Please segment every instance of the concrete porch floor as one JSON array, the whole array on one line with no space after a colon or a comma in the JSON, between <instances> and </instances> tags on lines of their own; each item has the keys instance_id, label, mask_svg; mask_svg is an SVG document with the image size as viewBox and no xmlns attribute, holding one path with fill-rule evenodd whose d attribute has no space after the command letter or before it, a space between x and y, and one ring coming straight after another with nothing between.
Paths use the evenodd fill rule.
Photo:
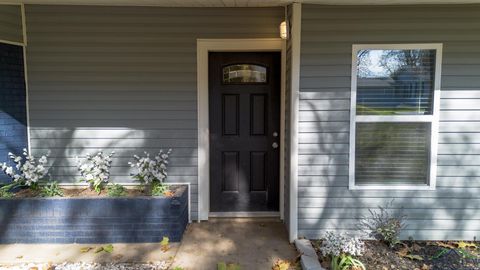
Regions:
<instances>
[{"instance_id":1,"label":"concrete porch floor","mask_svg":"<svg viewBox=\"0 0 480 270\"><path fill-rule=\"evenodd\" d=\"M186 270L208 270L217 269L217 262L234 263L239 264L242 269L272 269L273 264L279 259L288 260L294 260L297 255L295 247L288 242L287 232L283 223L273 219L225 219L217 218L204 222L190 224L185 234L174 261L173 266L180 266Z\"/></svg>"},{"instance_id":2,"label":"concrete porch floor","mask_svg":"<svg viewBox=\"0 0 480 270\"><path fill-rule=\"evenodd\" d=\"M114 248L112 253L101 252L96 254L94 249L107 244L20 244L0 245L0 265L15 265L23 263L45 263L50 262L56 264L64 262L95 262L99 263L116 262L148 262L169 261L173 267L178 266L185 270L216 270L219 262L240 264L241 269L272 269L273 264L279 259L288 260L294 260L297 255L295 248L288 241L287 232L283 223L273 219L224 219L216 218L206 222L189 224L181 243L171 243L168 252L163 252L159 243L143 244L113 244ZM84 247L94 248L88 252L81 252Z\"/></svg>"}]
</instances>

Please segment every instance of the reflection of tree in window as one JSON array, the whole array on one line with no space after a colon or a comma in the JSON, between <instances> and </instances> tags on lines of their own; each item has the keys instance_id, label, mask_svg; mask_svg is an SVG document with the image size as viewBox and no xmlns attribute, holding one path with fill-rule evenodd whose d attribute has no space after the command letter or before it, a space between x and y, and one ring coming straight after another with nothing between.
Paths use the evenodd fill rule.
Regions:
<instances>
[{"instance_id":1,"label":"reflection of tree in window","mask_svg":"<svg viewBox=\"0 0 480 270\"><path fill-rule=\"evenodd\" d=\"M358 113L363 114L426 114L431 113L431 100L433 91L435 50L360 50L357 55L357 87L358 91L357 96Z\"/></svg>"}]
</instances>

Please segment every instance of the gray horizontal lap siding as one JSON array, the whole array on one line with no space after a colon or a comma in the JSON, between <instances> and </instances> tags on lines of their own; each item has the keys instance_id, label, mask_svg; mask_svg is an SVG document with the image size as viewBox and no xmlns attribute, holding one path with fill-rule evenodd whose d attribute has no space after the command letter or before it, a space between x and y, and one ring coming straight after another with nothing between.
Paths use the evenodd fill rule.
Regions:
<instances>
[{"instance_id":1,"label":"gray horizontal lap siding","mask_svg":"<svg viewBox=\"0 0 480 270\"><path fill-rule=\"evenodd\" d=\"M31 146L34 153L39 154L51 150L52 178L62 182L76 182L79 178L75 165L75 157L102 149L116 152L112 170L112 181L122 183L131 182L127 163L133 154L140 154L146 151L153 153L160 148L173 148L168 181L192 183L192 218L197 218L197 93L196 70L196 38L267 38L278 37L278 25L283 20L284 8L169 8L135 7L51 6L26 5L26 14L29 45L27 49L31 134Z\"/></svg>"},{"instance_id":2,"label":"gray horizontal lap siding","mask_svg":"<svg viewBox=\"0 0 480 270\"><path fill-rule=\"evenodd\" d=\"M20 5L12 5L0 4L0 41L3 40L3 41L19 43L23 43L22 15Z\"/></svg>"},{"instance_id":3,"label":"gray horizontal lap siding","mask_svg":"<svg viewBox=\"0 0 480 270\"><path fill-rule=\"evenodd\" d=\"M356 218L369 214L367 210L386 203L394 198L395 208L404 207L409 217L408 226L403 236L418 239L472 239L480 235L480 143L478 137L480 130L480 21L480 5L430 6L390 6L336 7L304 4L302 14L301 77L299 140L299 235L315 238L320 237L325 230L355 231ZM437 191L348 191L349 117L352 43L443 43L442 87L438 153Z\"/></svg>"}]
</instances>

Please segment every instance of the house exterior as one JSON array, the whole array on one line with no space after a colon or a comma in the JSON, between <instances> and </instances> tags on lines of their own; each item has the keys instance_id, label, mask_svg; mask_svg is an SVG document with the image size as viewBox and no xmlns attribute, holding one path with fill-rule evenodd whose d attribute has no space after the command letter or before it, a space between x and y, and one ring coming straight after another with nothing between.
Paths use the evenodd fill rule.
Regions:
<instances>
[{"instance_id":1,"label":"house exterior","mask_svg":"<svg viewBox=\"0 0 480 270\"><path fill-rule=\"evenodd\" d=\"M75 157L97 151L115 151L111 180L116 183L133 184L127 163L134 154L172 148L168 183L190 183L192 220L207 220L211 217L256 216L277 216L285 222L291 241L301 236L318 239L327 230L356 232L357 219L368 214L368 210L392 201L393 209L408 214L408 226L403 233L404 238L441 240L446 239L478 239L480 232L480 143L477 138L480 131L480 4L437 1L427 1L422 5L401 1L395 6L385 2L336 5L321 0L298 4L287 1L238 1L146 2L140 7L133 1L114 2L56 1L31 0L25 3L0 4L0 136L0 161L7 161L7 153L27 148L36 156L51 151L51 178L67 185L79 185ZM280 38L280 24L286 21L287 39Z\"/></svg>"}]
</instances>

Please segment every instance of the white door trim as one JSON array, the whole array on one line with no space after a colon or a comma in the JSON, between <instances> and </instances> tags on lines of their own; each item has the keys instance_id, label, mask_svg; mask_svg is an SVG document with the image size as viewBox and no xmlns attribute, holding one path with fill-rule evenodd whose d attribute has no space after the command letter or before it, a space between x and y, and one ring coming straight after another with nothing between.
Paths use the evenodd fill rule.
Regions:
<instances>
[{"instance_id":1,"label":"white door trim","mask_svg":"<svg viewBox=\"0 0 480 270\"><path fill-rule=\"evenodd\" d=\"M280 51L282 56L281 93L281 102L284 102L285 88L285 41L279 38L267 38L265 39L197 39L197 70L198 134L198 220L208 220L210 209L209 201L210 195L209 181L210 177L209 172L210 168L209 143L209 106L208 101L209 97L208 93L209 89L208 80L208 53L212 52L233 51L237 52L260 51ZM284 151L280 151L280 208L281 218L283 218L284 206L284 194L283 189L284 181L282 172L283 168ZM282 109L280 119L280 129L285 130L285 111ZM284 148L284 137L280 137L280 146ZM284 109L284 103L279 106Z\"/></svg>"}]
</instances>

